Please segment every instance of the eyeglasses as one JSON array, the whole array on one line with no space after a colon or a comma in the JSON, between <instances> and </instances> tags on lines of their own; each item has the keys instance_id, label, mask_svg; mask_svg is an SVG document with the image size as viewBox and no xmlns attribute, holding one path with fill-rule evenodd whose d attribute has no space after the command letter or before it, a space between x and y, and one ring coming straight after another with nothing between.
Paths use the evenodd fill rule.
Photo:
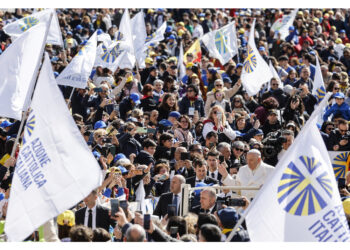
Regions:
<instances>
[{"instance_id":1,"label":"eyeglasses","mask_svg":"<svg viewBox=\"0 0 350 250\"><path fill-rule=\"evenodd\" d=\"M335 128L333 127L329 127L325 129L328 131L331 131Z\"/></svg>"},{"instance_id":2,"label":"eyeglasses","mask_svg":"<svg viewBox=\"0 0 350 250\"><path fill-rule=\"evenodd\" d=\"M215 85L215 87L222 87L224 86L220 84L216 84L218 85Z\"/></svg>"},{"instance_id":3,"label":"eyeglasses","mask_svg":"<svg viewBox=\"0 0 350 250\"><path fill-rule=\"evenodd\" d=\"M339 129L340 132L343 132L345 133L349 130L343 130Z\"/></svg>"},{"instance_id":4,"label":"eyeglasses","mask_svg":"<svg viewBox=\"0 0 350 250\"><path fill-rule=\"evenodd\" d=\"M238 148L233 148L236 150L242 152L244 152L244 149Z\"/></svg>"}]
</instances>

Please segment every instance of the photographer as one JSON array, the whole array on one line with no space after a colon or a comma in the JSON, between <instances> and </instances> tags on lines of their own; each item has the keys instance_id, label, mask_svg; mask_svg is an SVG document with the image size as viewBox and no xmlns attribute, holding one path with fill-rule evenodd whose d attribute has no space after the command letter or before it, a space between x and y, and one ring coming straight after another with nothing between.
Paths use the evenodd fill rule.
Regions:
<instances>
[{"instance_id":1,"label":"photographer","mask_svg":"<svg viewBox=\"0 0 350 250\"><path fill-rule=\"evenodd\" d=\"M135 124L131 122L127 122L125 125L125 132L119 139L121 153L122 153L128 157L129 158L131 154L133 154L138 155L142 149L142 148L140 144L134 137L136 133L136 126Z\"/></svg>"},{"instance_id":2,"label":"photographer","mask_svg":"<svg viewBox=\"0 0 350 250\"><path fill-rule=\"evenodd\" d=\"M283 132L282 130L282 138L283 136L286 140L286 141L282 143L282 149L278 154L277 158L278 158L279 161L294 141L294 135L293 131L288 130L284 130Z\"/></svg>"},{"instance_id":3,"label":"photographer","mask_svg":"<svg viewBox=\"0 0 350 250\"><path fill-rule=\"evenodd\" d=\"M343 119L339 119L338 122L338 128L332 131L329 135L329 137L327 147L328 150L337 151L349 151L350 149L350 144L349 142L350 138L349 125L347 121Z\"/></svg>"}]
</instances>

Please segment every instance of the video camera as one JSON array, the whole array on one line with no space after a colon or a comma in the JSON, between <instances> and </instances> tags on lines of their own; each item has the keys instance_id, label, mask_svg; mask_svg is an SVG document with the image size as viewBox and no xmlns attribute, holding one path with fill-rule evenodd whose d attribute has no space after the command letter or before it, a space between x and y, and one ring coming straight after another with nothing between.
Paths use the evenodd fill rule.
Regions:
<instances>
[{"instance_id":1,"label":"video camera","mask_svg":"<svg viewBox=\"0 0 350 250\"><path fill-rule=\"evenodd\" d=\"M276 161L275 165L277 162L277 157L278 153L280 153L282 149L282 144L286 142L286 138L282 136L282 132L280 131L274 131L276 132L271 132L267 134L266 138L262 140L263 147L262 151L262 155L263 155L265 159L264 161L267 163Z\"/></svg>"}]
</instances>

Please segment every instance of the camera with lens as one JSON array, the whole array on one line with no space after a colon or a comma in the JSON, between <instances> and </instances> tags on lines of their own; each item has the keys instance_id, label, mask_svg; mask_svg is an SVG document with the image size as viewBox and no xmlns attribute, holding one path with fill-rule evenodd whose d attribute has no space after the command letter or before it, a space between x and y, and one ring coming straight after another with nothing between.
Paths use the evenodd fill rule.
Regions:
<instances>
[{"instance_id":1,"label":"camera with lens","mask_svg":"<svg viewBox=\"0 0 350 250\"><path fill-rule=\"evenodd\" d=\"M103 143L111 143L112 141L112 139L110 138L103 138L102 142L103 140Z\"/></svg>"},{"instance_id":2,"label":"camera with lens","mask_svg":"<svg viewBox=\"0 0 350 250\"><path fill-rule=\"evenodd\" d=\"M348 131L347 130L346 134L341 136L341 140L349 140L350 138L350 132Z\"/></svg>"},{"instance_id":3,"label":"camera with lens","mask_svg":"<svg viewBox=\"0 0 350 250\"><path fill-rule=\"evenodd\" d=\"M286 138L282 136L282 132L280 131L274 131L276 132L272 132L268 133L266 138L262 140L263 145L262 154L264 158L264 162L271 165L276 165L278 161L277 156L281 151L282 149L282 144L286 142Z\"/></svg>"}]
</instances>

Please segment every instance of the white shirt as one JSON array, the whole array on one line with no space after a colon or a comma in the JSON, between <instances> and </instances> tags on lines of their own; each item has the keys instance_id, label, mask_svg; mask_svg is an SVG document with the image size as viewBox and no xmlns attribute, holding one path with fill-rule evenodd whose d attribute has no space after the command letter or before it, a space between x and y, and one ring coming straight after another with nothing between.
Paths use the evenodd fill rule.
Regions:
<instances>
[{"instance_id":1,"label":"white shirt","mask_svg":"<svg viewBox=\"0 0 350 250\"><path fill-rule=\"evenodd\" d=\"M96 204L92 209L92 229L95 229L96 227ZM86 226L88 226L89 210L90 210L87 206L86 209L84 222L84 226L88 227Z\"/></svg>"},{"instance_id":2,"label":"white shirt","mask_svg":"<svg viewBox=\"0 0 350 250\"><path fill-rule=\"evenodd\" d=\"M202 36L204 32L203 33L203 29L201 25L199 24L195 27L194 27L192 35L193 38L198 38Z\"/></svg>"},{"instance_id":3,"label":"white shirt","mask_svg":"<svg viewBox=\"0 0 350 250\"><path fill-rule=\"evenodd\" d=\"M218 170L217 170L213 172L209 171L211 170L208 171L208 176L215 179L216 181L218 178ZM212 172L213 173L214 173L214 177L212 176Z\"/></svg>"}]
</instances>

